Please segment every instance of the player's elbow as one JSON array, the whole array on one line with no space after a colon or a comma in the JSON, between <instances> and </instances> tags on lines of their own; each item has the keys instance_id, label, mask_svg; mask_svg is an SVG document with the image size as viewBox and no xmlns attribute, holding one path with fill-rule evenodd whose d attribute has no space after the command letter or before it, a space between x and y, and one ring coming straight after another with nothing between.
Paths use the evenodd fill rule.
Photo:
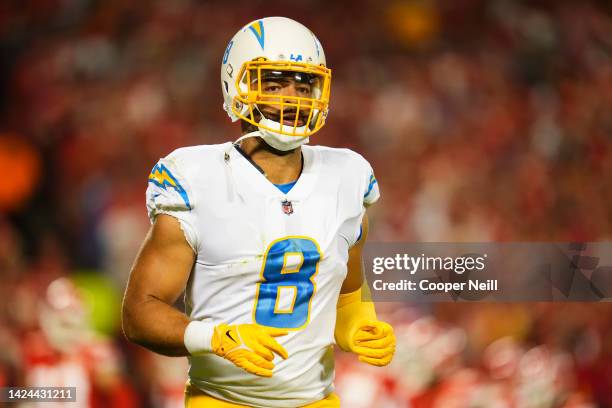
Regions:
<instances>
[{"instance_id":1,"label":"player's elbow","mask_svg":"<svg viewBox=\"0 0 612 408\"><path fill-rule=\"evenodd\" d=\"M122 330L124 335L129 341L137 344L141 344L143 340L139 328L138 330L137 307L134 302L129 300L131 299L125 298L122 307Z\"/></svg>"},{"instance_id":2,"label":"player's elbow","mask_svg":"<svg viewBox=\"0 0 612 408\"><path fill-rule=\"evenodd\" d=\"M132 320L131 320L129 311L125 304L124 304L122 308L122 319L121 324L123 333L127 340L132 341L130 342L135 342L136 336L136 331L133 324Z\"/></svg>"}]
</instances>

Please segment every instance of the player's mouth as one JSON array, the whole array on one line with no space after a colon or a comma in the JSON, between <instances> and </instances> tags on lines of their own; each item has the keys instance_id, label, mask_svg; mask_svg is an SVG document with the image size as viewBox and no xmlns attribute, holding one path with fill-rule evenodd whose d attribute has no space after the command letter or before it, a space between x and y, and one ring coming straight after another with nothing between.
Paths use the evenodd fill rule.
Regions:
<instances>
[{"instance_id":1,"label":"player's mouth","mask_svg":"<svg viewBox=\"0 0 612 408\"><path fill-rule=\"evenodd\" d=\"M298 115L297 122L296 121L296 116L295 112L285 112L283 116L282 124L284 125L293 127L294 126L300 127L305 125L307 120L306 115L301 115L303 114ZM265 112L265 116L269 119L276 122L280 122L280 112L271 113L273 112Z\"/></svg>"},{"instance_id":2,"label":"player's mouth","mask_svg":"<svg viewBox=\"0 0 612 408\"><path fill-rule=\"evenodd\" d=\"M283 124L285 125L292 126L296 125L299 127L303 126L305 124L305 120L303 118L299 117L296 124L295 117L296 116L290 117L285 116L283 119Z\"/></svg>"}]
</instances>

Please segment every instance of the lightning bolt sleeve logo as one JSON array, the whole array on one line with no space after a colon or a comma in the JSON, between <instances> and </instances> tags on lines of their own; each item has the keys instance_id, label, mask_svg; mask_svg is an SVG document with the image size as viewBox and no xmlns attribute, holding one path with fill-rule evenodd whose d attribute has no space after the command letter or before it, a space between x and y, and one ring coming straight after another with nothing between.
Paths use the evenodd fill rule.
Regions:
<instances>
[{"instance_id":1,"label":"lightning bolt sleeve logo","mask_svg":"<svg viewBox=\"0 0 612 408\"><path fill-rule=\"evenodd\" d=\"M153 168L149 176L148 181L165 190L169 187L174 189L181 197L185 203L188 209L191 210L189 198L185 190L171 172L162 164L158 162Z\"/></svg>"},{"instance_id":2,"label":"lightning bolt sleeve logo","mask_svg":"<svg viewBox=\"0 0 612 408\"><path fill-rule=\"evenodd\" d=\"M377 181L373 174L371 174L369 181L368 189L364 195L364 198L368 196L372 190L375 184L377 184Z\"/></svg>"}]
</instances>

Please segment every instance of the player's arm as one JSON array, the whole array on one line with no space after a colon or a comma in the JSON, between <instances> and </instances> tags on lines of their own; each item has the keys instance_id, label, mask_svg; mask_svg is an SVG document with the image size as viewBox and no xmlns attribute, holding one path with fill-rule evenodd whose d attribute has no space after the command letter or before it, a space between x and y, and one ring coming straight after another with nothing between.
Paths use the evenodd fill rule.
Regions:
<instances>
[{"instance_id":1,"label":"player's arm","mask_svg":"<svg viewBox=\"0 0 612 408\"><path fill-rule=\"evenodd\" d=\"M123 330L128 339L158 353L171 356L181 356L214 353L230 361L239 367L251 373L261 376L268 377L272 375L274 353L287 359L287 351L273 338L288 333L284 330L250 324L234 325L220 324L216 326L211 323L199 321L190 321L187 316L172 306L186 286L196 256L186 240L178 220L172 216L161 214L156 217L154 223L133 266L123 302Z\"/></svg>"},{"instance_id":2,"label":"player's arm","mask_svg":"<svg viewBox=\"0 0 612 408\"><path fill-rule=\"evenodd\" d=\"M363 270L362 252L369 232L369 221L366 213L364 213L361 226L361 235L359 239L349 250L349 257L347 265L347 275L341 288L341 295L344 294L353 293L360 289L367 289L367 285L362 288L365 281Z\"/></svg>"},{"instance_id":3,"label":"player's arm","mask_svg":"<svg viewBox=\"0 0 612 408\"><path fill-rule=\"evenodd\" d=\"M365 213L362 222L362 232L359 241L349 249L349 259L347 265L347 275L343 283L337 306L337 317L335 331L335 339L341 349L352 352L358 355L360 361L377 366L383 366L389 364L395 351L395 338L392 327L387 323L378 320L374 307L374 303L370 301L369 290L364 278L362 252L368 232L368 219Z\"/></svg>"},{"instance_id":4,"label":"player's arm","mask_svg":"<svg viewBox=\"0 0 612 408\"><path fill-rule=\"evenodd\" d=\"M185 239L178 220L171 216L160 214L156 218L144 242L131 271L123 302L123 330L129 340L158 353L170 356L184 356L189 355L184 343L185 330L190 321L186 315L172 306L185 288L194 262L195 254Z\"/></svg>"}]
</instances>

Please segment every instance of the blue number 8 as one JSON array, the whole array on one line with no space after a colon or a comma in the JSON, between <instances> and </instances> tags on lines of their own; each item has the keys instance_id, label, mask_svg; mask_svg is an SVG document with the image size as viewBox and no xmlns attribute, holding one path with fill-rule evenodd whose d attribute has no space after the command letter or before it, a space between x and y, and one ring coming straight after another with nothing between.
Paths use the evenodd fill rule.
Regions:
<instances>
[{"instance_id":1,"label":"blue number 8","mask_svg":"<svg viewBox=\"0 0 612 408\"><path fill-rule=\"evenodd\" d=\"M310 303L316 289L316 286L313 279L318 270L318 264L322 256L318 246L313 239L306 237L287 237L272 242L265 253L262 270L262 282L258 284L254 315L256 323L271 327L295 329L300 328L308 323L310 310ZM291 290L293 294L293 303L288 309L280 309L278 304L282 290ZM288 267L286 264L289 256L299 256L301 260L296 267Z\"/></svg>"}]
</instances>

